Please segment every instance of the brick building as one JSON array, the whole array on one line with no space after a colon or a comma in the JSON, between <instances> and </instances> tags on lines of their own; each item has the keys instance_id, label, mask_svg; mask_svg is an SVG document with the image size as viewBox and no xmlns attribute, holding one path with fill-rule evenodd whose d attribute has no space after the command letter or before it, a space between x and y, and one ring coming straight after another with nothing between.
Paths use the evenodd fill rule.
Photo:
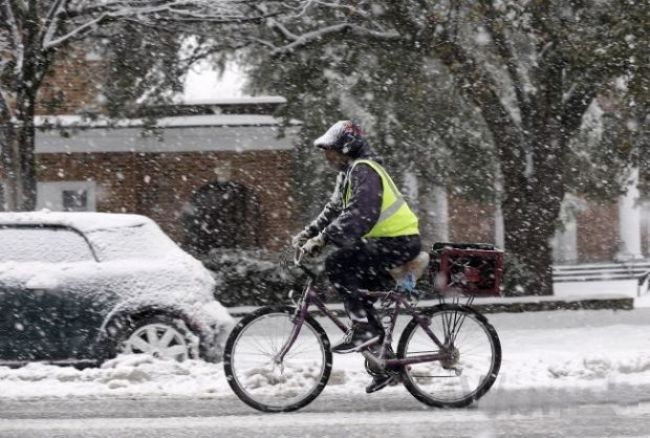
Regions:
<instances>
[{"instance_id":1,"label":"brick building","mask_svg":"<svg viewBox=\"0 0 650 438\"><path fill-rule=\"evenodd\" d=\"M563 226L557 231L552 243L554 250L554 259L557 264L586 263L636 260L650 257L650 198L645 194L641 193L633 183L627 194L616 199L598 202L588 201L572 196L568 197L563 213ZM503 241L503 221L500 211L496 206L469 201L452 195L448 195L443 191L436 203L435 231L430 240L471 241L493 242L502 247Z\"/></svg>"},{"instance_id":2,"label":"brick building","mask_svg":"<svg viewBox=\"0 0 650 438\"><path fill-rule=\"evenodd\" d=\"M139 213L151 217L173 238L182 244L200 247L278 248L285 242L292 230L291 179L292 146L288 138L277 139L278 122L271 115L214 114L162 118L158 120L156 135L144 136L140 121L131 120L118 127L110 128L97 122L87 123L75 116L39 117L38 123L53 123L77 130L73 135L65 136L54 130L39 131L36 140L38 170L37 207L55 210L89 210ZM276 102L277 98L251 98L244 101L213 103L211 107Z\"/></svg>"},{"instance_id":3,"label":"brick building","mask_svg":"<svg viewBox=\"0 0 650 438\"><path fill-rule=\"evenodd\" d=\"M298 226L291 201L293 153L291 135L281 139L277 136L279 124L271 115L275 107L285 100L277 97L196 102L192 105L179 105L170 112L173 116L160 118L155 134L144 136L140 121L128 120L113 129L99 122L87 123L72 114L102 106L95 79L102 76L102 61L89 53L69 58L56 67L39 97L39 124L52 122L51 115L58 115L58 123L78 130L68 137L55 131L39 131L36 140L38 167L38 206L58 210L89 210L139 213L152 217L178 242L202 252L209 247L227 247L280 249ZM568 203L574 206L564 218L565 226L556 234L554 256L558 263L591 262L647 257L650 251L650 200L633 187L627 195L609 202L589 203L574 198ZM436 188L432 199L421 205L419 216L425 215L427 240L477 241L501 243L504 239L500 210L493 205L482 205L449 194L442 188Z\"/></svg>"},{"instance_id":4,"label":"brick building","mask_svg":"<svg viewBox=\"0 0 650 438\"><path fill-rule=\"evenodd\" d=\"M62 136L56 131L39 132L36 143L38 162L38 208L139 213L152 217L179 243L199 247L281 248L297 226L291 199L293 153L291 137L277 138L278 122L268 114L215 114L163 118L158 123L160 136L143 136L137 121L117 128L109 128L96 123L89 127L73 117L60 117L60 123L85 128L70 137ZM648 256L650 245L650 204L633 187L626 196L610 202L590 203L574 199L576 206L566 218L563 229L559 230L554 241L556 262L563 263L608 261ZM482 205L448 194L443 191L438 194L436 223L429 223L426 232L430 240L502 242L503 230L499 210L493 205ZM235 103L249 105L266 100L251 98ZM233 107L233 102L215 102L220 107ZM42 123L52 118L39 118Z\"/></svg>"}]
</instances>

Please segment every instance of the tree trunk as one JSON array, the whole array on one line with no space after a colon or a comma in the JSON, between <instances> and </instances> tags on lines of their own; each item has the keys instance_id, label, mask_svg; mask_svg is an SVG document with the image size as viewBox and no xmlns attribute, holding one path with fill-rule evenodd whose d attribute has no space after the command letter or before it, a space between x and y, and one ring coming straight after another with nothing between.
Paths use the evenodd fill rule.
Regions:
<instances>
[{"instance_id":1,"label":"tree trunk","mask_svg":"<svg viewBox=\"0 0 650 438\"><path fill-rule=\"evenodd\" d=\"M20 167L20 172L21 178L17 183L20 188L18 192L20 196L17 201L16 210L21 211L33 211L36 206L37 191L36 178L35 136L33 112L17 134L17 147L20 158L19 163L15 163Z\"/></svg>"},{"instance_id":2,"label":"tree trunk","mask_svg":"<svg viewBox=\"0 0 650 438\"><path fill-rule=\"evenodd\" d=\"M36 168L35 145L35 131L34 120L37 94L43 80L51 64L54 54L54 50L43 50L41 33L39 27L38 2L30 1L23 20L24 25L22 34L23 58L21 71L15 78L16 89L14 106L15 112L14 134L9 142L12 153L11 162L6 164L6 168L11 170L12 174L8 181L9 190L12 194L12 209L19 211L33 211L36 205Z\"/></svg>"},{"instance_id":3,"label":"tree trunk","mask_svg":"<svg viewBox=\"0 0 650 438\"><path fill-rule=\"evenodd\" d=\"M3 183L2 204L4 210L13 210L15 205L15 196L11 189L14 185L9 182L14 179L12 163L16 160L13 148L14 146L13 139L15 135L11 114L3 95L0 93L0 150L2 170L0 173L0 177Z\"/></svg>"},{"instance_id":4,"label":"tree trunk","mask_svg":"<svg viewBox=\"0 0 650 438\"><path fill-rule=\"evenodd\" d=\"M20 182L22 177L19 162L18 144L16 138L14 127L10 120L6 119L7 120L2 127L2 136L0 139L0 144L2 148L3 180L4 178L4 206L6 210L12 211L17 209L19 199L21 191Z\"/></svg>"},{"instance_id":5,"label":"tree trunk","mask_svg":"<svg viewBox=\"0 0 650 438\"><path fill-rule=\"evenodd\" d=\"M520 212L507 209L503 211L505 228L509 232L505 233L505 248L509 256L516 261L524 272L519 279L521 292L527 295L552 295L553 291L552 282L552 248L550 242L554 234L554 224L539 224L540 218L535 214L536 208L530 205L529 214L521 215Z\"/></svg>"},{"instance_id":6,"label":"tree trunk","mask_svg":"<svg viewBox=\"0 0 650 438\"><path fill-rule=\"evenodd\" d=\"M9 122L4 124L1 129L0 142L2 153L3 176L5 183L3 187L3 208L10 211L33 211L36 205L36 171L35 148L35 133L32 115L30 120L16 127Z\"/></svg>"},{"instance_id":7,"label":"tree trunk","mask_svg":"<svg viewBox=\"0 0 650 438\"><path fill-rule=\"evenodd\" d=\"M444 242L449 241L447 193L445 188L432 178L422 177L420 181L418 193L418 214L420 231L423 243L428 249L434 242Z\"/></svg>"}]
</instances>

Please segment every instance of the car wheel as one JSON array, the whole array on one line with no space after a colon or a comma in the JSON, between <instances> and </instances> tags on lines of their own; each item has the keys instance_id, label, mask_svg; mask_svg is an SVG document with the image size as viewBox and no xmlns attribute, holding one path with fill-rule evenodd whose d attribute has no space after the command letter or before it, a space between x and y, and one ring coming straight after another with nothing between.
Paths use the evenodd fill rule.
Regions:
<instances>
[{"instance_id":1,"label":"car wheel","mask_svg":"<svg viewBox=\"0 0 650 438\"><path fill-rule=\"evenodd\" d=\"M168 315L157 314L133 320L123 321L114 325L122 327L114 338L114 355L121 353L134 354L149 354L155 357L165 359L173 359L179 361L198 358L199 337L190 330L182 319Z\"/></svg>"}]
</instances>

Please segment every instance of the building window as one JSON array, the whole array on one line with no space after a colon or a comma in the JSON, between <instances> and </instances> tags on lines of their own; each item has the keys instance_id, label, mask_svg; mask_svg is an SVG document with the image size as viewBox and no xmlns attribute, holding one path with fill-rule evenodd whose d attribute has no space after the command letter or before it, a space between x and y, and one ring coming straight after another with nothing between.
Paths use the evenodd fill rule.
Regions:
<instances>
[{"instance_id":1,"label":"building window","mask_svg":"<svg viewBox=\"0 0 650 438\"><path fill-rule=\"evenodd\" d=\"M83 189L79 190L62 190L62 197L63 211L88 211L87 200L88 202L88 195L87 190Z\"/></svg>"},{"instance_id":2,"label":"building window","mask_svg":"<svg viewBox=\"0 0 650 438\"><path fill-rule=\"evenodd\" d=\"M38 182L37 187L37 209L48 209L52 211L96 211L96 201L95 197L96 189L96 185L94 181L58 181L54 182Z\"/></svg>"}]
</instances>

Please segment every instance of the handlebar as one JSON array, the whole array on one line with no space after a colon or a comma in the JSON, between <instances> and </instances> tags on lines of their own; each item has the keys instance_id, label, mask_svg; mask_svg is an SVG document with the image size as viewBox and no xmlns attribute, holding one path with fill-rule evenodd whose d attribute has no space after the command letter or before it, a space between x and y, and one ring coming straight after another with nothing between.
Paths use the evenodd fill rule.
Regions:
<instances>
[{"instance_id":1,"label":"handlebar","mask_svg":"<svg viewBox=\"0 0 650 438\"><path fill-rule=\"evenodd\" d=\"M318 276L316 273L304 265L302 262L306 254L305 251L300 248L296 248L294 254L293 261L295 266L299 268L307 275L314 281Z\"/></svg>"}]
</instances>

